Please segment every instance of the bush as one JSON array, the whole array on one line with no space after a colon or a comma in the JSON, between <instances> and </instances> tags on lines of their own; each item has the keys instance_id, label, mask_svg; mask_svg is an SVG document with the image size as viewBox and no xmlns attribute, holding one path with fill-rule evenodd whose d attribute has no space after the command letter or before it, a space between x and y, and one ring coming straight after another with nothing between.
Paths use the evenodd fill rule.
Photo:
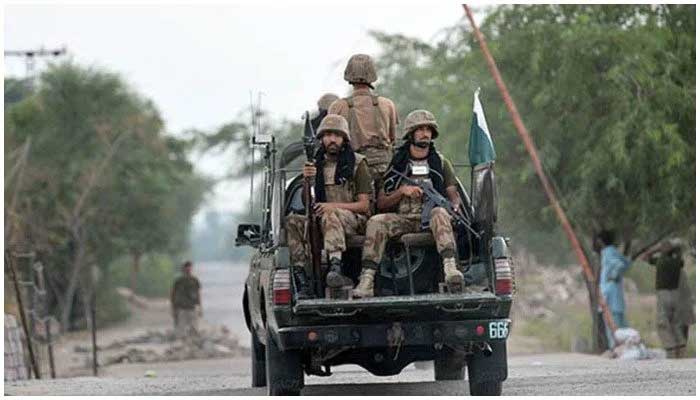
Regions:
<instances>
[{"instance_id":1,"label":"bush","mask_svg":"<svg viewBox=\"0 0 700 400\"><path fill-rule=\"evenodd\" d=\"M96 313L97 327L101 328L114 323L124 321L131 315L125 299L117 293L114 287L105 287L97 291L96 304Z\"/></svg>"},{"instance_id":2,"label":"bush","mask_svg":"<svg viewBox=\"0 0 700 400\"><path fill-rule=\"evenodd\" d=\"M135 293L142 296L151 297L168 297L171 285L176 276L177 266L170 257L159 254L144 255L141 260L140 270L137 274L136 279ZM130 281L132 265L132 261L131 257L122 257L110 265L109 270L109 274L114 286L130 287Z\"/></svg>"}]
</instances>

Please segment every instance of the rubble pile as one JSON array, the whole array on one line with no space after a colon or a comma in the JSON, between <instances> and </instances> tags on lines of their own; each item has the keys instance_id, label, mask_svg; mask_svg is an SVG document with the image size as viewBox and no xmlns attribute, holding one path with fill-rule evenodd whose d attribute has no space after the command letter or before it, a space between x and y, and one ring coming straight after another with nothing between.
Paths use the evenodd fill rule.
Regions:
<instances>
[{"instance_id":1,"label":"rubble pile","mask_svg":"<svg viewBox=\"0 0 700 400\"><path fill-rule=\"evenodd\" d=\"M149 331L143 334L121 340L115 341L105 346L98 346L100 361L100 365L104 366L122 363L147 363L177 361L196 359L205 359L249 356L249 349L240 346L236 337L232 335L226 327L222 326L218 329L201 329L197 337L189 337L184 340L176 338L173 330L157 331ZM92 348L84 346L75 346L75 352L90 353Z\"/></svg>"}]
</instances>

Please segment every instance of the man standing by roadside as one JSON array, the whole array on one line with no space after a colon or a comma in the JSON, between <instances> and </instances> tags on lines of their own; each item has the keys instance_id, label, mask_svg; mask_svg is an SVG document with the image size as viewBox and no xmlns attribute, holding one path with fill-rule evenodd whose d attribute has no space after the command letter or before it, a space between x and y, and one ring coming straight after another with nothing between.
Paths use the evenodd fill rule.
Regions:
<instances>
[{"instance_id":1,"label":"man standing by roadside","mask_svg":"<svg viewBox=\"0 0 700 400\"><path fill-rule=\"evenodd\" d=\"M354 151L366 157L376 190L392 157L392 149L396 136L396 131L399 119L394 103L389 99L372 93L373 84L377 79L375 68L372 58L365 54L355 54L349 59L344 74L344 78L353 88L351 96L333 101L327 113L341 115L348 121L350 133L350 142Z\"/></svg>"},{"instance_id":2,"label":"man standing by roadside","mask_svg":"<svg viewBox=\"0 0 700 400\"><path fill-rule=\"evenodd\" d=\"M193 265L191 261L186 261L183 265L182 270L183 274L174 281L172 288L170 297L173 317L174 321L176 338L181 339L185 339L198 334L198 320L202 316L201 295L200 291L201 287L199 280L192 273L192 269Z\"/></svg>"},{"instance_id":3,"label":"man standing by roadside","mask_svg":"<svg viewBox=\"0 0 700 400\"><path fill-rule=\"evenodd\" d=\"M656 266L657 315L656 315L658 335L666 351L667 358L684 358L689 330L689 326L695 322L695 317L693 309L694 299L693 293L689 289L686 276L683 272L684 263L681 242L677 239L670 239L663 242L655 250L649 261L652 265Z\"/></svg>"}]
</instances>

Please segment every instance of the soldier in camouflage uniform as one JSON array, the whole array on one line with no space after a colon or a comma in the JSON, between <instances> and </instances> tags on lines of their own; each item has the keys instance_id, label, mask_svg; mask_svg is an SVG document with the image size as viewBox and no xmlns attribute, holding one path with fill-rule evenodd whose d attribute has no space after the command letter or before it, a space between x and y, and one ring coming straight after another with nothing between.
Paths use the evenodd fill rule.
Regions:
<instances>
[{"instance_id":1,"label":"soldier in camouflage uniform","mask_svg":"<svg viewBox=\"0 0 700 400\"><path fill-rule=\"evenodd\" d=\"M328 114L328 110L331 104L339 98L338 96L332 93L326 93L320 97L317 102L318 109L318 113L311 121L314 131L318 131L321 122Z\"/></svg>"},{"instance_id":2,"label":"soldier in camouflage uniform","mask_svg":"<svg viewBox=\"0 0 700 400\"><path fill-rule=\"evenodd\" d=\"M437 191L450 200L454 208L458 210L461 202L457 188L457 181L451 163L435 150L432 140L438 136L438 125L433 115L426 110L417 110L410 113L404 121L404 145L398 148L390 164L390 169L385 176L383 190L379 192L378 207L381 211L396 210L397 212L375 215L368 221L362 257L362 271L359 283L353 291L354 297L372 297L374 293L374 277L382 258L388 240L406 233L421 232L421 213L423 205L423 193L419 187L404 184L401 178L391 171L399 171L415 180L428 181ZM436 207L431 211L430 226L438 251L442 258L446 283L461 284L464 275L456 267L456 245L449 213L444 208Z\"/></svg>"},{"instance_id":3,"label":"soldier in camouflage uniform","mask_svg":"<svg viewBox=\"0 0 700 400\"><path fill-rule=\"evenodd\" d=\"M683 358L688 339L689 326L695 322L695 317L693 309L694 300L692 291L690 290L683 270L684 262L682 254L681 242L677 238L665 241L658 246L649 260L651 264L656 266L657 320L658 335L666 351L668 358Z\"/></svg>"},{"instance_id":4,"label":"soldier in camouflage uniform","mask_svg":"<svg viewBox=\"0 0 700 400\"><path fill-rule=\"evenodd\" d=\"M376 189L380 184L384 173L392 157L392 150L395 140L397 127L399 119L395 105L390 99L376 95L370 91L374 88L372 84L377 80L377 76L372 58L364 54L355 54L349 60L344 73L344 79L354 87L351 96L337 100L331 104L328 113L342 115L348 121L351 141L354 151L366 156Z\"/></svg>"},{"instance_id":5,"label":"soldier in camouflage uniform","mask_svg":"<svg viewBox=\"0 0 700 400\"><path fill-rule=\"evenodd\" d=\"M314 186L316 198L315 213L320 217L324 248L329 258L329 271L326 277L326 285L334 288L353 283L342 274L342 254L346 249L346 235L362 235L369 213L369 199L372 181L365 158L361 155L353 152L351 147L347 121L340 115L328 115L321 123L317 135L322 145L317 152L315 164L308 163L304 166L303 175L307 177L314 177ZM306 216L292 214L286 218L287 238L294 277L297 283L300 298L311 298L310 288L304 267L307 263L307 252L305 248L307 241L306 228L307 220Z\"/></svg>"},{"instance_id":6,"label":"soldier in camouflage uniform","mask_svg":"<svg viewBox=\"0 0 700 400\"><path fill-rule=\"evenodd\" d=\"M201 287L199 280L192 274L192 262L186 261L182 266L183 275L177 278L173 284L170 297L176 337L180 339L192 339L198 335L198 321L202 314L200 289Z\"/></svg>"}]
</instances>

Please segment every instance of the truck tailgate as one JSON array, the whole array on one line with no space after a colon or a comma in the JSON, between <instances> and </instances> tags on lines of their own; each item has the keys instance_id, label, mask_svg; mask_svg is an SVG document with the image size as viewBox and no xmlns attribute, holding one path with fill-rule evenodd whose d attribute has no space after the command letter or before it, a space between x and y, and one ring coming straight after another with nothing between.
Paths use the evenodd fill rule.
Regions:
<instances>
[{"instance_id":1,"label":"truck tailgate","mask_svg":"<svg viewBox=\"0 0 700 400\"><path fill-rule=\"evenodd\" d=\"M321 317L325 318L354 316L372 320L424 319L433 319L439 317L450 319L475 318L488 318L508 315L512 298L508 296L504 298L496 296L489 292L469 292L458 294L424 294L409 296L387 296L357 299L314 299L297 301L293 308L293 312L297 316Z\"/></svg>"}]
</instances>

